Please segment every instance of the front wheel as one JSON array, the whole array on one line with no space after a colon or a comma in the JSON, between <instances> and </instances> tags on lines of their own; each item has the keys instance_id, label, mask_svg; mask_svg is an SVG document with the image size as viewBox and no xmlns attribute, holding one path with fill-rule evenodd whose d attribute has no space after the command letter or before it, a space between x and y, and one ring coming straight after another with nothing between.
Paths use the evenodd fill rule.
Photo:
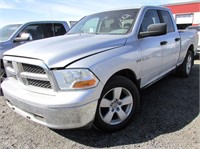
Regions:
<instances>
[{"instance_id":1,"label":"front wheel","mask_svg":"<svg viewBox=\"0 0 200 149\"><path fill-rule=\"evenodd\" d=\"M187 53L183 63L177 68L177 75L181 76L182 77L188 77L190 74L192 68L194 57L192 51L189 50Z\"/></svg>"},{"instance_id":2,"label":"front wheel","mask_svg":"<svg viewBox=\"0 0 200 149\"><path fill-rule=\"evenodd\" d=\"M137 88L134 83L130 80L124 77L118 76L114 76L106 85L103 90L101 97L99 100L94 123L95 126L102 131L107 132L113 132L121 129L128 125L128 124L136 113L137 109L138 109L140 97L139 96L139 92Z\"/></svg>"}]
</instances>

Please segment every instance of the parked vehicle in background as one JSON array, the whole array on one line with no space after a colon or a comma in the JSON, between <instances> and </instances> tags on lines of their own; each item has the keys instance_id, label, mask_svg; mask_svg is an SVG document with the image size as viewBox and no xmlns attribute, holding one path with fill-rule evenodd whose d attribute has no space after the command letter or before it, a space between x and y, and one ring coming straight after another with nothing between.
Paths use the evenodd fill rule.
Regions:
<instances>
[{"instance_id":1,"label":"parked vehicle in background","mask_svg":"<svg viewBox=\"0 0 200 149\"><path fill-rule=\"evenodd\" d=\"M70 25L70 27L72 27L79 21L69 21Z\"/></svg>"},{"instance_id":2,"label":"parked vehicle in background","mask_svg":"<svg viewBox=\"0 0 200 149\"><path fill-rule=\"evenodd\" d=\"M48 39L36 41L15 48L4 53L3 61L8 77L3 81L2 86L4 96L7 100L7 104L17 113L31 120L49 127L57 129L68 129L94 125L98 129L108 132L112 132L121 129L127 125L135 115L138 110L140 103L140 99L139 90L152 84L176 68L177 74L183 77L189 77L192 67L193 61L197 46L197 31L193 30L178 31L172 15L168 8L147 6L141 8L117 10L110 11L94 14L83 18L72 27L66 35Z\"/></svg>"},{"instance_id":3,"label":"parked vehicle in background","mask_svg":"<svg viewBox=\"0 0 200 149\"><path fill-rule=\"evenodd\" d=\"M4 52L15 47L30 41L46 38L55 36L64 35L69 29L69 25L64 21L33 21L35 22L30 22L23 24L12 24L5 26L4 27L0 29L0 64L1 68L0 73L0 77L4 76L5 72L3 66L2 58Z\"/></svg>"},{"instance_id":4,"label":"parked vehicle in background","mask_svg":"<svg viewBox=\"0 0 200 149\"><path fill-rule=\"evenodd\" d=\"M198 32L199 38L198 43L197 52L200 53L200 26L188 26L190 27L185 28L189 30L192 29L199 31Z\"/></svg>"}]
</instances>

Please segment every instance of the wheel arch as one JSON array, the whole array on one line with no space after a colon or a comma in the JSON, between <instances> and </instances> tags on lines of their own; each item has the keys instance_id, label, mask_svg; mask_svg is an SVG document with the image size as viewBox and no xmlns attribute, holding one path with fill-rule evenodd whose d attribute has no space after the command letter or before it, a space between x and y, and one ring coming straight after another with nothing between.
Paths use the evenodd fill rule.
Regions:
<instances>
[{"instance_id":1,"label":"wheel arch","mask_svg":"<svg viewBox=\"0 0 200 149\"><path fill-rule=\"evenodd\" d=\"M190 51L191 51L193 55L193 59L194 59L195 53L194 49L195 51L194 46L195 45L191 44L188 49L187 52ZM193 63L191 64L194 64L194 60ZM186 52L186 54L187 54L187 53Z\"/></svg>"},{"instance_id":2,"label":"wheel arch","mask_svg":"<svg viewBox=\"0 0 200 149\"><path fill-rule=\"evenodd\" d=\"M129 69L122 69L124 70L120 70L114 73L107 81L107 82L112 78L115 76L121 76L129 79L136 85L139 90L140 88L140 79L137 79L135 72Z\"/></svg>"},{"instance_id":3,"label":"wheel arch","mask_svg":"<svg viewBox=\"0 0 200 149\"><path fill-rule=\"evenodd\" d=\"M188 49L189 50L193 52L193 55L195 51L194 50L194 46L195 45L191 44Z\"/></svg>"}]
</instances>

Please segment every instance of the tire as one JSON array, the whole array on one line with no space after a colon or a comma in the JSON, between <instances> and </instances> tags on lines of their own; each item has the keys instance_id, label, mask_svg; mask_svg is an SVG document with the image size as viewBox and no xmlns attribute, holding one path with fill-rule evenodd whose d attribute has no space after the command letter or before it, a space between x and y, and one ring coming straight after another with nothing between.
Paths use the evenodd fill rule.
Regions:
<instances>
[{"instance_id":1,"label":"tire","mask_svg":"<svg viewBox=\"0 0 200 149\"><path fill-rule=\"evenodd\" d=\"M137 88L134 83L130 80L124 77L118 76L113 76L115 77L111 78L105 86L103 90L97 106L96 115L94 122L94 127L104 132L114 132L123 128L128 125L128 124L136 114L139 107L139 103L140 99L139 92Z\"/></svg>"},{"instance_id":2,"label":"tire","mask_svg":"<svg viewBox=\"0 0 200 149\"><path fill-rule=\"evenodd\" d=\"M191 71L194 59L194 57L192 51L188 50L188 51L185 58L183 62L177 69L177 71L176 71L178 76L186 78L189 76Z\"/></svg>"}]
</instances>

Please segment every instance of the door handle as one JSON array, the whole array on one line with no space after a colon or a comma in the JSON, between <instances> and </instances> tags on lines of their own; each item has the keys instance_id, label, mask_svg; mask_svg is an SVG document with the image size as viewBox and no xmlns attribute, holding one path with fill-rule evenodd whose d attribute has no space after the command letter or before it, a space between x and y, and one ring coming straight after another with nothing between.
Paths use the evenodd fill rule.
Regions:
<instances>
[{"instance_id":1,"label":"door handle","mask_svg":"<svg viewBox=\"0 0 200 149\"><path fill-rule=\"evenodd\" d=\"M167 41L164 41L160 42L160 45L166 45L167 43Z\"/></svg>"},{"instance_id":2,"label":"door handle","mask_svg":"<svg viewBox=\"0 0 200 149\"><path fill-rule=\"evenodd\" d=\"M180 38L175 38L175 41L180 41Z\"/></svg>"}]
</instances>

